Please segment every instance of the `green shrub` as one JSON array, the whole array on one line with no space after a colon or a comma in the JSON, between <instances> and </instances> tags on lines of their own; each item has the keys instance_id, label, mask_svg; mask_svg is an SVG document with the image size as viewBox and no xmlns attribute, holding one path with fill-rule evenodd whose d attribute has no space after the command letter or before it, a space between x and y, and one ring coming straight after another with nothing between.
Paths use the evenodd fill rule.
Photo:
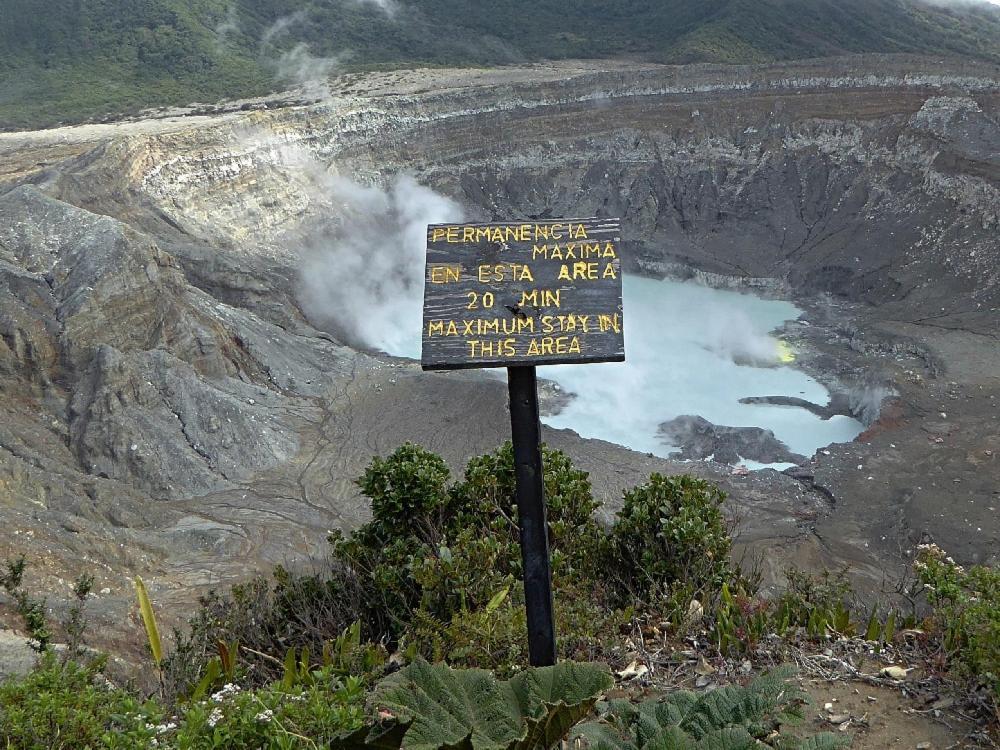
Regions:
<instances>
[{"instance_id":1,"label":"green shrub","mask_svg":"<svg viewBox=\"0 0 1000 750\"><path fill-rule=\"evenodd\" d=\"M498 681L488 672L481 670L456 670L418 660L400 672L385 679L375 691L371 703L407 729L400 739L402 746L418 748L490 748L494 750L542 750L553 747L563 739L574 724L589 714L601 693L614 684L606 667L594 664L564 662L548 667L527 669L505 681Z\"/></svg>"},{"instance_id":2,"label":"green shrub","mask_svg":"<svg viewBox=\"0 0 1000 750\"><path fill-rule=\"evenodd\" d=\"M945 646L954 661L967 676L988 687L992 691L995 704L1000 710L1000 569L987 566L975 566L965 570L936 545L921 545L915 566L919 581L926 587L928 601L933 607L932 620L942 635Z\"/></svg>"},{"instance_id":3,"label":"green shrub","mask_svg":"<svg viewBox=\"0 0 1000 750\"><path fill-rule=\"evenodd\" d=\"M207 597L191 631L200 637L183 639L167 668L175 683L191 685L219 642L237 639L246 649L272 656L249 659L260 678L274 679L277 663L290 648L307 648L314 654L352 622L360 620L365 639L395 648L403 644L428 658L507 672L524 661L522 562L517 517L513 452L509 442L493 452L470 460L460 480L449 484L449 471L440 456L406 443L389 456L374 459L357 483L371 501L372 519L347 536L332 534L330 566L320 573L304 575L278 568L272 581L261 577L234 589L230 597ZM596 504L587 473L576 469L563 453L543 447L543 462L560 656L596 659L618 644L632 604L662 608L664 593L671 612L686 610L691 598L701 597L710 610L723 582L735 578L741 587L749 588L729 564L730 536L721 512L722 492L706 482L689 477L652 476L649 483L626 494L625 506L609 536L595 522Z\"/></svg>"},{"instance_id":4,"label":"green shrub","mask_svg":"<svg viewBox=\"0 0 1000 750\"><path fill-rule=\"evenodd\" d=\"M513 451L509 443L492 453L470 460L462 480L446 487L448 472L440 458L416 446L404 445L387 458L374 460L358 483L372 501L373 518L349 537L333 539L333 559L367 581L368 623L371 631L382 631L388 639L406 639L430 658L449 658L461 664L501 668L522 651L523 622L520 583L522 563L516 510ZM595 553L603 534L592 516L596 507L587 474L574 468L565 454L545 448L543 454L551 548L556 586L574 586L593 603ZM503 591L509 592L510 601L501 608L488 605Z\"/></svg>"},{"instance_id":5,"label":"green shrub","mask_svg":"<svg viewBox=\"0 0 1000 750\"><path fill-rule=\"evenodd\" d=\"M792 672L786 669L764 674L746 686L730 685L708 692L677 691L636 705L625 701L613 701L606 708L600 720L579 726L574 733L587 747L596 750L750 750L771 747L801 750L833 750L849 745L848 739L828 734L822 734L803 740L781 735L783 725L797 723L803 717L804 693L789 681Z\"/></svg>"},{"instance_id":6,"label":"green shrub","mask_svg":"<svg viewBox=\"0 0 1000 750\"><path fill-rule=\"evenodd\" d=\"M676 617L683 617L692 599L707 601L715 597L724 583L740 578L729 559L732 543L730 530L720 508L726 496L717 487L704 480L685 475L669 477L654 473L648 482L625 493L623 507L605 544L604 568L615 576L622 596L648 603L664 596L670 612Z\"/></svg>"},{"instance_id":7,"label":"green shrub","mask_svg":"<svg viewBox=\"0 0 1000 750\"><path fill-rule=\"evenodd\" d=\"M0 574L0 586L13 601L15 609L22 620L31 640L31 648L42 654L48 649L52 636L46 620L45 611L46 602L44 598L39 599L31 596L23 589L23 577L26 566L26 558L22 555L18 558L5 560L4 569Z\"/></svg>"},{"instance_id":8,"label":"green shrub","mask_svg":"<svg viewBox=\"0 0 1000 750\"><path fill-rule=\"evenodd\" d=\"M328 670L316 670L308 684L285 685L279 682L258 690L246 691L229 684L210 698L185 707L176 718L162 726L170 727L160 736L160 746L183 750L195 750L271 748L327 747L341 737L362 727L366 718L364 682L357 678L340 679Z\"/></svg>"},{"instance_id":9,"label":"green shrub","mask_svg":"<svg viewBox=\"0 0 1000 750\"><path fill-rule=\"evenodd\" d=\"M70 661L64 664L50 651L42 656L38 667L25 677L11 680L0 685L0 734L8 750L79 750L85 748L146 748L156 735L155 727L160 721L163 712L153 703L143 703L127 693L101 683L100 662L85 666Z\"/></svg>"}]
</instances>

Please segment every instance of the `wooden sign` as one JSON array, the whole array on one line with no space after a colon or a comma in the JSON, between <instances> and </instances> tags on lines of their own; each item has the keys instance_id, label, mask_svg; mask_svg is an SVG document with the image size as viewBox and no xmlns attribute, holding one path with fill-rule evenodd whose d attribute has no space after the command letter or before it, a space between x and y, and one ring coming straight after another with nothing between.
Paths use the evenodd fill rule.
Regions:
<instances>
[{"instance_id":1,"label":"wooden sign","mask_svg":"<svg viewBox=\"0 0 1000 750\"><path fill-rule=\"evenodd\" d=\"M594 218L481 224L445 224L428 226L422 347L422 368L438 370L502 366L515 367L554 364L624 361L624 349L619 220Z\"/></svg>"}]
</instances>

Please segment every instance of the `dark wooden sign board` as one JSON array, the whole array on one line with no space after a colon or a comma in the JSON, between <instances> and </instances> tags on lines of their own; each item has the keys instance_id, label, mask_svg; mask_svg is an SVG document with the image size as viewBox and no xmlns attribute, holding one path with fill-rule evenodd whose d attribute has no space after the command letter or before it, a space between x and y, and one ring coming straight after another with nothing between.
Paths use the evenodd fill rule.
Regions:
<instances>
[{"instance_id":1,"label":"dark wooden sign board","mask_svg":"<svg viewBox=\"0 0 1000 750\"><path fill-rule=\"evenodd\" d=\"M446 369L624 361L620 240L620 221L616 219L569 219L538 222L448 225L428 226L423 328L422 365L425 369Z\"/></svg>"},{"instance_id":2,"label":"dark wooden sign board","mask_svg":"<svg viewBox=\"0 0 1000 750\"><path fill-rule=\"evenodd\" d=\"M530 663L536 667L555 664L556 650L537 394L536 365L625 361L624 346L619 220L591 218L480 224L448 224L428 226L422 344L422 367L428 371L507 366L516 482L516 497L523 562Z\"/></svg>"}]
</instances>

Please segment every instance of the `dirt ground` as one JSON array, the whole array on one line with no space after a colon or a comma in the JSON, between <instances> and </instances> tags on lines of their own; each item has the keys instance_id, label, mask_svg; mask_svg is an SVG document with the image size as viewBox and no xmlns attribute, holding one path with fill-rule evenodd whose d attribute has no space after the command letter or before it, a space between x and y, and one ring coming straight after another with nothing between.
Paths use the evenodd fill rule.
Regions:
<instances>
[{"instance_id":1,"label":"dirt ground","mask_svg":"<svg viewBox=\"0 0 1000 750\"><path fill-rule=\"evenodd\" d=\"M812 704L806 708L806 722L802 728L810 733L825 731L840 732L840 726L852 739L851 750L880 750L884 748L905 748L925 750L935 750L985 747L976 742L972 725L946 710L925 707L913 700L904 696L900 690L858 682L851 682L802 679L801 683L812 699Z\"/></svg>"}]
</instances>

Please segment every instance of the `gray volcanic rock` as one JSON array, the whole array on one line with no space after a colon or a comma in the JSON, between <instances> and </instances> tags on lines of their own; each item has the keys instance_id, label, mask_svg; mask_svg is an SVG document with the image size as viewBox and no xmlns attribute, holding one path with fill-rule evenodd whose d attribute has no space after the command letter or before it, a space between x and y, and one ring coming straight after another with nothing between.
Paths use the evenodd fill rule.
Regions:
<instances>
[{"instance_id":1,"label":"gray volcanic rock","mask_svg":"<svg viewBox=\"0 0 1000 750\"><path fill-rule=\"evenodd\" d=\"M792 296L810 321L786 332L804 368L849 398L813 413L853 413L870 427L858 442L822 450L792 476L765 470L743 478L716 464L667 461L555 429L545 436L591 473L607 514L615 510L623 489L653 472L692 471L722 484L742 522L742 549L768 551L769 581L790 561L808 568L850 565L857 579L873 588L908 561L907 549L929 534L964 562L989 559L1000 541L995 515L1000 433L1000 245L1000 77L995 67L906 57L868 57L755 67L564 63L487 71L398 71L333 82L331 100L303 106L0 135L0 556L25 552L56 607L80 569L97 571L95 626L111 638L130 628L131 575L143 574L163 612L184 612L198 590L239 580L251 569L324 554L328 531L362 522L368 510L353 481L372 457L411 439L443 454L454 470L509 435L503 384L478 374L424 375L411 363L359 353L310 323L297 301L302 251L345 230L350 217L328 188L341 175L380 185L402 170L462 204L470 218L576 215L622 216L629 269ZM685 425L693 455L801 462L767 435L692 421ZM874 369L877 388L847 389ZM569 395L551 391L547 402L556 410Z\"/></svg>"},{"instance_id":2,"label":"gray volcanic rock","mask_svg":"<svg viewBox=\"0 0 1000 750\"><path fill-rule=\"evenodd\" d=\"M768 464L777 463L800 463L806 461L805 457L791 452L783 442L777 439L772 431L754 427L717 426L699 416L682 415L660 424L658 433L665 444L681 448L670 455L688 460L699 460L710 459L719 463L733 465L745 460Z\"/></svg>"},{"instance_id":3,"label":"gray volcanic rock","mask_svg":"<svg viewBox=\"0 0 1000 750\"><path fill-rule=\"evenodd\" d=\"M156 497L168 498L178 493L199 494L228 486L231 481L248 480L259 471L292 459L298 448L297 435L283 417L282 396L227 376L211 383L199 377L190 365L162 351L125 355L108 345L101 345L70 403L70 443L82 466L97 476L131 482Z\"/></svg>"}]
</instances>

